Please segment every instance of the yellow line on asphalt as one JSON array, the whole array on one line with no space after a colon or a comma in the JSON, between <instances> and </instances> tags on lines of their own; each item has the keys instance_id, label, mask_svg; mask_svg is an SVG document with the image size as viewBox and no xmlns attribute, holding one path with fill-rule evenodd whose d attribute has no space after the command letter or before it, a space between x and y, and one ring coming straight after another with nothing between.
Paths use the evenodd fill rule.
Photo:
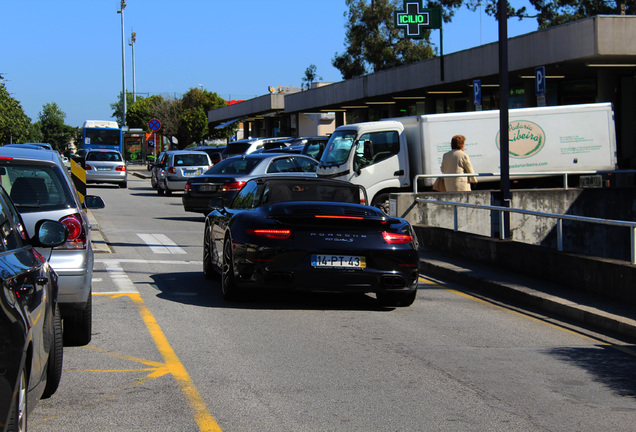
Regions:
<instances>
[{"instance_id":1,"label":"yellow line on asphalt","mask_svg":"<svg viewBox=\"0 0 636 432\"><path fill-rule=\"evenodd\" d=\"M193 383L191 378L169 343L167 339L150 310L146 306L139 293L126 293L124 295L130 298L137 307L140 314L154 341L156 346L163 357L167 368L174 377L182 391L186 397L189 405L193 412L195 421L202 432L223 432L213 416L208 411L205 402Z\"/></svg>"}]
</instances>

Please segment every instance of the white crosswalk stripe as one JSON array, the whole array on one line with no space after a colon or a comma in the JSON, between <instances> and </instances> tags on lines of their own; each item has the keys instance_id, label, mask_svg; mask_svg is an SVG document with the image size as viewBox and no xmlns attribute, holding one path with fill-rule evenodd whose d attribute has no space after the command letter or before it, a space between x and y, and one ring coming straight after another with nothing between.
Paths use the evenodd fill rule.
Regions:
<instances>
[{"instance_id":1,"label":"white crosswalk stripe","mask_svg":"<svg viewBox=\"0 0 636 432\"><path fill-rule=\"evenodd\" d=\"M143 234L139 233L138 235L151 249L154 253L159 254L186 254L186 251L181 248L164 234Z\"/></svg>"}]
</instances>

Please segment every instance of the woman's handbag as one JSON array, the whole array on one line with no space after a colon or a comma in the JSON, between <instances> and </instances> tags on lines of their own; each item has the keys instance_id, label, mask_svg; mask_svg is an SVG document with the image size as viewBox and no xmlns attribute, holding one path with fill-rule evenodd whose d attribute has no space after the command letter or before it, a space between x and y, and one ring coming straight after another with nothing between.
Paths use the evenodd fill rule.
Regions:
<instances>
[{"instance_id":1,"label":"woman's handbag","mask_svg":"<svg viewBox=\"0 0 636 432\"><path fill-rule=\"evenodd\" d=\"M442 177L438 177L440 178L437 178L433 185L432 189L436 191L442 192L446 191L444 180Z\"/></svg>"}]
</instances>

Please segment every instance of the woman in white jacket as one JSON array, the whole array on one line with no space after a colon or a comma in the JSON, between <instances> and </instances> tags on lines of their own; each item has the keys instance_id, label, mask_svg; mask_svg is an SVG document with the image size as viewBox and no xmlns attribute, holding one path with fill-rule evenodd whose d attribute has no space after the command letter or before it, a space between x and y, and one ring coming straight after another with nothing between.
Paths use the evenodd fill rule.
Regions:
<instances>
[{"instance_id":1,"label":"woman in white jacket","mask_svg":"<svg viewBox=\"0 0 636 432\"><path fill-rule=\"evenodd\" d=\"M452 136L451 143L451 151L444 153L441 168L442 173L448 174L475 173L468 155L463 151L465 146L465 137L461 135ZM445 177L444 180L446 191L471 191L470 183L477 183L476 177Z\"/></svg>"}]
</instances>

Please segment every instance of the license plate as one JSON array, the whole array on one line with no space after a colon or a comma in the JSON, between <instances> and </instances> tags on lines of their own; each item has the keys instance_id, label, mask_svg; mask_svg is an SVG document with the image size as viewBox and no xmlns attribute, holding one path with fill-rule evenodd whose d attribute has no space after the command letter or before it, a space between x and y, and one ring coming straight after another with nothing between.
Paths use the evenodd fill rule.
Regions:
<instances>
[{"instance_id":1,"label":"license plate","mask_svg":"<svg viewBox=\"0 0 636 432\"><path fill-rule=\"evenodd\" d=\"M212 192L216 191L216 186L214 185L208 185L204 184L199 186L199 190L202 192Z\"/></svg>"},{"instance_id":2,"label":"license plate","mask_svg":"<svg viewBox=\"0 0 636 432\"><path fill-rule=\"evenodd\" d=\"M366 261L364 256L324 255L312 255L312 266L319 268L335 268L358 269L364 269L366 266Z\"/></svg>"},{"instance_id":3,"label":"license plate","mask_svg":"<svg viewBox=\"0 0 636 432\"><path fill-rule=\"evenodd\" d=\"M96 170L99 171L109 171L112 169L109 167L97 167Z\"/></svg>"}]
</instances>

